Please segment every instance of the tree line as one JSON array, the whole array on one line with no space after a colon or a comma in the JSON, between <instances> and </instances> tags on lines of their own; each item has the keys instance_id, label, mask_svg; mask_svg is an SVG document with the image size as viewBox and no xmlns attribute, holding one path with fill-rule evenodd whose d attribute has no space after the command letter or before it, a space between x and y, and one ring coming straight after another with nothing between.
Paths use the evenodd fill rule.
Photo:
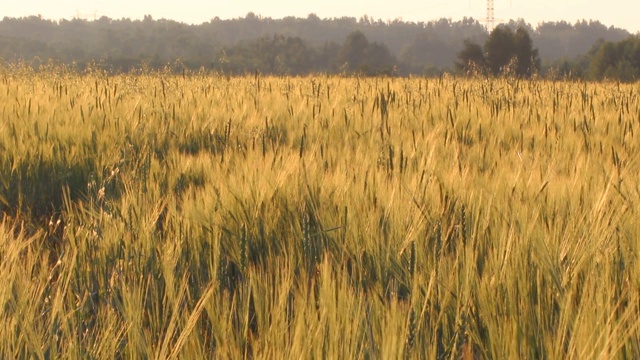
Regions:
<instances>
[{"instance_id":1,"label":"tree line","mask_svg":"<svg viewBox=\"0 0 640 360\"><path fill-rule=\"evenodd\" d=\"M519 69L513 70L520 75L527 69L566 76L597 79L617 77L624 73L626 79L633 79L635 66L632 45L611 45L638 41L625 30L606 26L596 21L560 22L542 23L536 29L521 21L511 21L498 29L509 29L512 35L499 33L501 40L495 40L497 49L512 43L521 47L528 40L538 51L531 64L524 63L525 57L516 55L515 48L500 56L488 41L492 38L479 21L469 18L458 21L444 19L428 22L380 21L364 16L359 19L349 17L322 19L311 13L307 18L288 17L281 19L266 18L250 13L243 18L224 20L217 18L198 25L190 25L164 19L157 20L148 15L141 20L100 18L94 21L74 20L51 21L38 16L22 18L4 18L0 23L0 57L7 62L21 61L37 65L50 59L82 68L88 66L101 66L112 71L127 71L139 67L162 68L173 62L192 70L202 68L236 74L257 71L273 74L344 73L415 75L438 75L444 72L468 72L462 52L474 51L484 56L476 58L477 69L490 75L505 69L504 59L491 59L493 55L518 59ZM623 62L610 60L619 57L627 60Z\"/></svg>"}]
</instances>

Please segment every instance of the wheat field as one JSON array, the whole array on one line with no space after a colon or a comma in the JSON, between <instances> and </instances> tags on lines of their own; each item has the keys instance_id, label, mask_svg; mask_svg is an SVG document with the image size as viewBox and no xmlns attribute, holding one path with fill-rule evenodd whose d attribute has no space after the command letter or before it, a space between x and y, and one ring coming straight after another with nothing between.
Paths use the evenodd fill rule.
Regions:
<instances>
[{"instance_id":1,"label":"wheat field","mask_svg":"<svg viewBox=\"0 0 640 360\"><path fill-rule=\"evenodd\" d=\"M228 77L216 74L155 72L112 76L98 71L79 74L59 68L37 71L22 67L0 68L0 358L64 358L375 359L636 358L640 356L640 217L640 137L640 88L637 84L589 83L517 79L292 77Z\"/></svg>"}]
</instances>

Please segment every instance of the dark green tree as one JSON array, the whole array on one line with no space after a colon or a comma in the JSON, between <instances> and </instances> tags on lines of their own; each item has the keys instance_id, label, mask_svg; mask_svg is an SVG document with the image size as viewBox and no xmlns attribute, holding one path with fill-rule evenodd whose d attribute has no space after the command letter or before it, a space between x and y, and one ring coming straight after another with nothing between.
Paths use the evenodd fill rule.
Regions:
<instances>
[{"instance_id":1,"label":"dark green tree","mask_svg":"<svg viewBox=\"0 0 640 360\"><path fill-rule=\"evenodd\" d=\"M537 49L533 49L533 42L527 30L521 26L517 28L515 34L508 26L500 26L493 30L485 44L486 60L488 67L493 75L499 75L508 72L520 77L529 77L536 71L540 69L540 61Z\"/></svg>"},{"instance_id":2,"label":"dark green tree","mask_svg":"<svg viewBox=\"0 0 640 360\"><path fill-rule=\"evenodd\" d=\"M340 51L339 58L344 70L351 73L357 73L369 76L369 75L388 74L392 73L396 60L385 45L377 42L370 43L362 32L356 31L348 35Z\"/></svg>"},{"instance_id":3,"label":"dark green tree","mask_svg":"<svg viewBox=\"0 0 640 360\"><path fill-rule=\"evenodd\" d=\"M369 41L361 31L354 31L348 35L344 43L340 52L340 61L348 72L358 72L364 64L366 59L366 53L369 46Z\"/></svg>"},{"instance_id":4,"label":"dark green tree","mask_svg":"<svg viewBox=\"0 0 640 360\"><path fill-rule=\"evenodd\" d=\"M478 44L468 39L464 40L464 48L458 54L458 62L454 63L457 69L465 73L483 73L486 71L487 65L482 47Z\"/></svg>"},{"instance_id":5,"label":"dark green tree","mask_svg":"<svg viewBox=\"0 0 640 360\"><path fill-rule=\"evenodd\" d=\"M364 65L366 68L365 75L376 75L383 74L390 75L394 72L394 68L396 61L386 45L377 42L369 44L365 54L366 58Z\"/></svg>"},{"instance_id":6,"label":"dark green tree","mask_svg":"<svg viewBox=\"0 0 640 360\"><path fill-rule=\"evenodd\" d=\"M625 40L618 42L605 42L600 46L591 59L590 68L590 72L591 78L598 80L607 79L629 82L640 80L640 36L631 36Z\"/></svg>"},{"instance_id":7,"label":"dark green tree","mask_svg":"<svg viewBox=\"0 0 640 360\"><path fill-rule=\"evenodd\" d=\"M501 74L506 71L508 66L511 62L515 55L515 41L514 34L510 28L502 26L498 26L492 31L485 45L486 58L488 66L492 74L497 75Z\"/></svg>"},{"instance_id":8,"label":"dark green tree","mask_svg":"<svg viewBox=\"0 0 640 360\"><path fill-rule=\"evenodd\" d=\"M515 71L517 76L524 77L530 77L535 72L540 71L540 59L538 54L538 50L533 48L533 43L527 30L522 27L518 27L515 33L514 38L515 55L517 60L516 68Z\"/></svg>"}]
</instances>

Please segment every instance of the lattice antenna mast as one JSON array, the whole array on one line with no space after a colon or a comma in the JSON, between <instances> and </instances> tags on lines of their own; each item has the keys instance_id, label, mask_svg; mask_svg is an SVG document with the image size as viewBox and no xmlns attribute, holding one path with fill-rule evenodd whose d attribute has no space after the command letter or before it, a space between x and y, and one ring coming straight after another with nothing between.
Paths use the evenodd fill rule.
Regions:
<instances>
[{"instance_id":1,"label":"lattice antenna mast","mask_svg":"<svg viewBox=\"0 0 640 360\"><path fill-rule=\"evenodd\" d=\"M487 12L486 25L487 31L491 32L494 29L495 25L495 13L494 0L487 0Z\"/></svg>"}]
</instances>

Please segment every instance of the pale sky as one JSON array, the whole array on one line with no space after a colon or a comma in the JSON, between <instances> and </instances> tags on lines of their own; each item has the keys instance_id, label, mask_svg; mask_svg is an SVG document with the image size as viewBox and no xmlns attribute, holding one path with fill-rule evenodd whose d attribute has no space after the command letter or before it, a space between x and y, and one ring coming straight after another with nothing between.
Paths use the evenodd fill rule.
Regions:
<instances>
[{"instance_id":1,"label":"pale sky","mask_svg":"<svg viewBox=\"0 0 640 360\"><path fill-rule=\"evenodd\" d=\"M465 16L483 20L486 16L486 0L325 0L321 1L287 0L188 0L166 1L132 0L0 0L0 17L19 17L39 14L48 19L70 19L79 14L93 14L118 19L125 17L138 19L149 13L155 19L164 18L189 23L200 23L208 21L216 16L225 19L243 17L250 11L265 17L280 18L287 16L305 17L310 13L316 13L320 18L349 16L358 18L365 14L375 19L390 20L399 18L408 21L426 21L435 20L443 17L458 20ZM514 0L495 0L495 18L502 20L522 18L535 27L541 21L552 21L565 20L573 24L578 19L597 20L608 26L614 26L626 29L633 33L640 33L640 0L536 0L532 1Z\"/></svg>"}]
</instances>

